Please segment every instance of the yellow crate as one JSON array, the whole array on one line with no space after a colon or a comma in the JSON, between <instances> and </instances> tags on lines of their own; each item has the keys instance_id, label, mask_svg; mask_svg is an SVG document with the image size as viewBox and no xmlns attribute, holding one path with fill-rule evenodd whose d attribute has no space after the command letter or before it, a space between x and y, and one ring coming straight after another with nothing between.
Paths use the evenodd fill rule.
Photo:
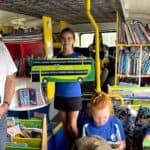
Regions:
<instances>
[{"instance_id":1,"label":"yellow crate","mask_svg":"<svg viewBox=\"0 0 150 150\"><path fill-rule=\"evenodd\" d=\"M19 143L27 143L29 147L34 147L38 148L41 147L42 139L42 138L37 137L39 138L23 138L18 135L16 135L13 139L14 142ZM42 120L32 120L21 119L17 120L17 121L27 127L32 128L41 128L42 130Z\"/></svg>"},{"instance_id":2,"label":"yellow crate","mask_svg":"<svg viewBox=\"0 0 150 150\"><path fill-rule=\"evenodd\" d=\"M41 147L41 145L42 139L40 138L22 138L18 136L15 136L13 139L14 142L19 143L27 143L29 147L38 147L36 148Z\"/></svg>"}]
</instances>

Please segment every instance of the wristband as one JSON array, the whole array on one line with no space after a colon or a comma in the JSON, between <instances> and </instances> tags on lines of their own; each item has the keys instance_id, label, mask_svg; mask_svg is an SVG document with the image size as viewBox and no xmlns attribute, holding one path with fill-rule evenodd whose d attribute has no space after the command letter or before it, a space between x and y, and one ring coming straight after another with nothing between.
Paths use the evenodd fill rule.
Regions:
<instances>
[{"instance_id":1,"label":"wristband","mask_svg":"<svg viewBox=\"0 0 150 150\"><path fill-rule=\"evenodd\" d=\"M7 104L9 106L10 105L9 102L5 101L3 101L3 104Z\"/></svg>"}]
</instances>

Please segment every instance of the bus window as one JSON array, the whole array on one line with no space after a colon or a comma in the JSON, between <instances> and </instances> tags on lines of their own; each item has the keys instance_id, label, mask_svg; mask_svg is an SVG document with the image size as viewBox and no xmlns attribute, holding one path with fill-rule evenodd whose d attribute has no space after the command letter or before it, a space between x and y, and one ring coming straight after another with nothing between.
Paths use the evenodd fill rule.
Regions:
<instances>
[{"instance_id":1,"label":"bus window","mask_svg":"<svg viewBox=\"0 0 150 150\"><path fill-rule=\"evenodd\" d=\"M108 32L106 33L102 33L103 44L108 46L109 47L114 47L115 46L116 36L116 32Z\"/></svg>"},{"instance_id":2,"label":"bus window","mask_svg":"<svg viewBox=\"0 0 150 150\"><path fill-rule=\"evenodd\" d=\"M80 46L83 47L89 47L93 42L94 37L94 33L82 33L80 39L81 43Z\"/></svg>"}]
</instances>

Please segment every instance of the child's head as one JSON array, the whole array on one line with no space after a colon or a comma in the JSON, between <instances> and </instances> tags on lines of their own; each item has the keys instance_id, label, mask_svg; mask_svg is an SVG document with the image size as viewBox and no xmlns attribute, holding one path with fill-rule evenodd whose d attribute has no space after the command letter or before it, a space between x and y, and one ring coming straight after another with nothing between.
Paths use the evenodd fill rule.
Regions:
<instances>
[{"instance_id":1,"label":"child's head","mask_svg":"<svg viewBox=\"0 0 150 150\"><path fill-rule=\"evenodd\" d=\"M94 95L92 99L91 100L91 110L93 119L95 124L98 125L104 125L108 120L111 114L112 116L113 112L113 104L111 100L105 93L101 92L98 94Z\"/></svg>"},{"instance_id":2,"label":"child's head","mask_svg":"<svg viewBox=\"0 0 150 150\"><path fill-rule=\"evenodd\" d=\"M66 28L62 30L60 34L60 36L61 42L63 46L72 47L73 47L75 40L75 35L72 29L70 28Z\"/></svg>"},{"instance_id":3,"label":"child's head","mask_svg":"<svg viewBox=\"0 0 150 150\"><path fill-rule=\"evenodd\" d=\"M70 150L111 150L111 148L109 144L102 138L97 136L91 135L93 136L85 136L81 138L80 138L77 140L76 141L73 145L72 149Z\"/></svg>"}]
</instances>

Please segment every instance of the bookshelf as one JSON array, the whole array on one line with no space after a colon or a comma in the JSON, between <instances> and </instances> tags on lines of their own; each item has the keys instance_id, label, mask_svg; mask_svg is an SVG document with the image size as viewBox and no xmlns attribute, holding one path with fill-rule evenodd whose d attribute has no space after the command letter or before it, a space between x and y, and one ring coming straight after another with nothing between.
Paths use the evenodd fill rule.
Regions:
<instances>
[{"instance_id":1,"label":"bookshelf","mask_svg":"<svg viewBox=\"0 0 150 150\"><path fill-rule=\"evenodd\" d=\"M14 61L16 65L18 70L17 74L17 78L22 78L31 76L30 75L30 69L31 61L33 57L42 57L44 56L43 45L43 41L41 40L32 40L34 41L30 40L32 41L4 41Z\"/></svg>"},{"instance_id":2,"label":"bookshelf","mask_svg":"<svg viewBox=\"0 0 150 150\"><path fill-rule=\"evenodd\" d=\"M149 30L141 21L133 20L128 20L124 23L119 17L118 13L117 11L116 20L116 35L117 39L116 42L116 50L115 79L115 85L128 86L138 86L145 85L145 83L143 84L142 85L143 79L150 80L150 35L148 34Z\"/></svg>"},{"instance_id":3,"label":"bookshelf","mask_svg":"<svg viewBox=\"0 0 150 150\"><path fill-rule=\"evenodd\" d=\"M16 78L15 89L15 93L12 100L10 105L9 110L14 111L26 111L39 109L44 107L48 105L50 101L48 101L44 95L43 91L42 90L41 83L32 83L29 78ZM19 101L18 95L18 91L19 89L23 89L24 88L28 89L31 88L36 90L37 104L35 105L30 105L20 106Z\"/></svg>"},{"instance_id":4,"label":"bookshelf","mask_svg":"<svg viewBox=\"0 0 150 150\"><path fill-rule=\"evenodd\" d=\"M42 109L43 107L47 107L49 105L49 101L46 100L45 93L43 92L41 83L33 83L31 82L29 77L30 77L31 66L32 58L39 58L44 57L43 42L42 40L29 40L27 41L4 41L15 63L17 67L18 71L16 75L15 93L11 102L9 109L9 111L18 111L18 112L22 111L26 111ZM36 101L37 101L35 105L31 105L29 104L25 106L21 106L18 94L18 90L20 90L21 89L34 89L36 93Z\"/></svg>"}]
</instances>

